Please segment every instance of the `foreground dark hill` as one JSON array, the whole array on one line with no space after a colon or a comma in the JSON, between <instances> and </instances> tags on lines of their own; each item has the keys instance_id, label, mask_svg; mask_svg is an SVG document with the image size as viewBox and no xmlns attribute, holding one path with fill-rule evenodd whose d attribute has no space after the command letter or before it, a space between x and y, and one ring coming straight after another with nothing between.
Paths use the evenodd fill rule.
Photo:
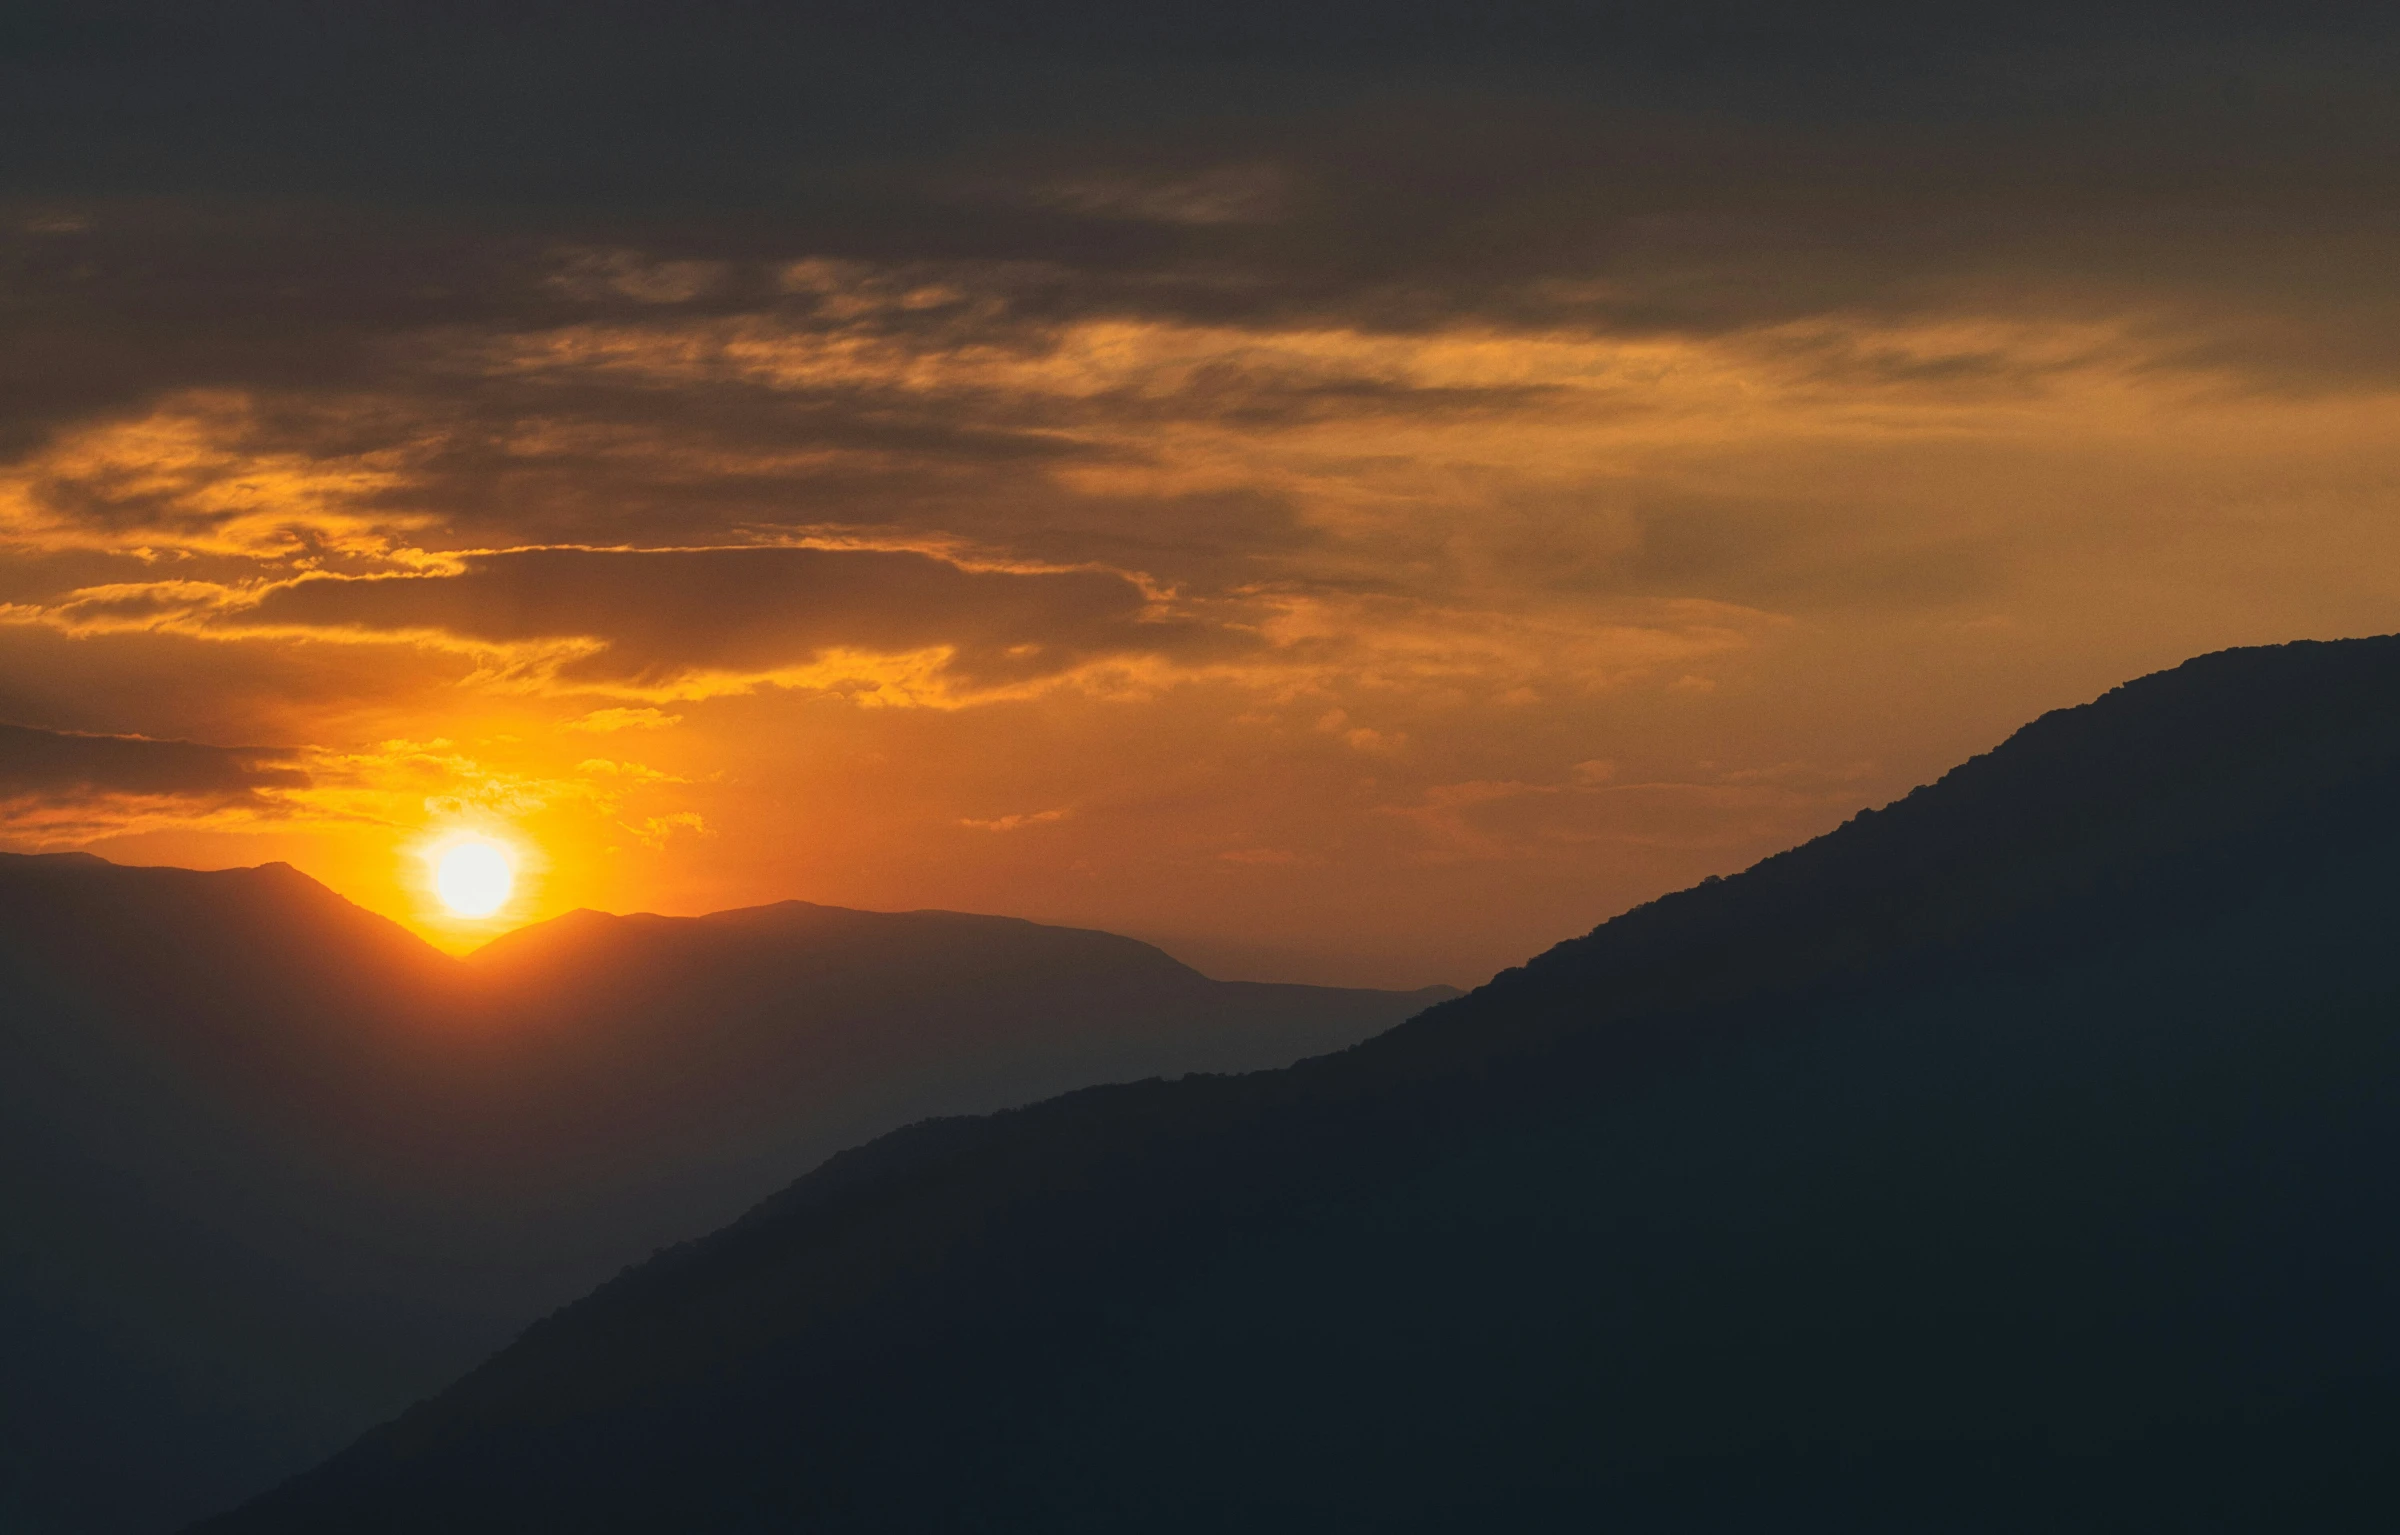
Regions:
<instances>
[{"instance_id":1,"label":"foreground dark hill","mask_svg":"<svg viewBox=\"0 0 2400 1535\"><path fill-rule=\"evenodd\" d=\"M787 906L694 919L577 915L515 934L461 963L282 865L216 872L129 868L68 854L0 861L0 1530L75 1535L164 1530L264 1489L459 1373L543 1312L665 1244L713 1228L839 1148L927 1115L987 1111L1105 1080L1281 1063L1362 1039L1443 996L1217 983L1132 940L1005 919Z\"/></svg>"},{"instance_id":2,"label":"foreground dark hill","mask_svg":"<svg viewBox=\"0 0 2400 1535\"><path fill-rule=\"evenodd\" d=\"M716 1235L664 1255L543 1323L471 1376L209 1534L300 1531L1665 1529L2026 1530L2389 1528L2400 1508L2388 1452L2400 1406L2400 639L2220 653L2045 718L1926 790L1743 874L1655 902L1362 1046L1278 1073L1095 1089L1001 1116L923 1124L836 1159Z\"/></svg>"}]
</instances>

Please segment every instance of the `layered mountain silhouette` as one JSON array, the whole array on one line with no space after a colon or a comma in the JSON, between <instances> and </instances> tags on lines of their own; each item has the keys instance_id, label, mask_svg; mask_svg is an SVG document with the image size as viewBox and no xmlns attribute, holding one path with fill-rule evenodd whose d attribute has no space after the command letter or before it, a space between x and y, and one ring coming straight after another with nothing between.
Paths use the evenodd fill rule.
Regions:
<instances>
[{"instance_id":1,"label":"layered mountain silhouette","mask_svg":"<svg viewBox=\"0 0 2400 1535\"><path fill-rule=\"evenodd\" d=\"M1093 1083L1272 1066L1355 1042L1454 992L1391 993L1212 981L1146 944L1102 933L943 912L871 913L793 903L690 919L577 913L505 937L462 962L282 865L204 873L65 856L0 856L0 1500L0 1527L17 1535L163 1531L267 1488L457 1375L540 1315L661 1247L715 1228L838 1149L927 1116L991 1111Z\"/></svg>"},{"instance_id":2,"label":"layered mountain silhouette","mask_svg":"<svg viewBox=\"0 0 2400 1535\"><path fill-rule=\"evenodd\" d=\"M922 1123L835 1158L713 1236L668 1251L539 1324L466 1378L265 1499L203 1526L211 1535L412 1531L2046 1530L2388 1528L2400 1508L2389 1456L2400 1396L2400 638L2218 653L2042 719L1935 784L1745 873L1655 901L1366 1043L1277 1072L1096 1088L1003 1114Z\"/></svg>"}]
</instances>

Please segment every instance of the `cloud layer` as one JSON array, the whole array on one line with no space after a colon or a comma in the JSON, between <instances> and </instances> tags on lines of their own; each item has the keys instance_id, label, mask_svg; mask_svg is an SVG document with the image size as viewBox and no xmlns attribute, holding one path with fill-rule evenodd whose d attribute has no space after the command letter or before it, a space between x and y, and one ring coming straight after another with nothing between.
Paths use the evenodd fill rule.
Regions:
<instances>
[{"instance_id":1,"label":"cloud layer","mask_svg":"<svg viewBox=\"0 0 2400 1535\"><path fill-rule=\"evenodd\" d=\"M23 833L45 840L77 840L159 817L176 822L214 817L273 817L284 812L289 792L308 788L312 780L290 751L212 746L184 741L52 731L0 723L0 817Z\"/></svg>"},{"instance_id":2,"label":"cloud layer","mask_svg":"<svg viewBox=\"0 0 2400 1535\"><path fill-rule=\"evenodd\" d=\"M735 548L639 551L547 548L463 556L451 572L390 576L307 575L276 587L239 614L243 624L411 634L556 658L549 674L561 683L670 690L697 679L816 678L828 683L867 680L844 672L844 655L867 663L922 657L931 680L974 690L1049 679L1094 661L1232 650L1232 637L1167 613L1133 582L1114 572L974 569L910 551L807 548Z\"/></svg>"},{"instance_id":3,"label":"cloud layer","mask_svg":"<svg viewBox=\"0 0 2400 1535\"><path fill-rule=\"evenodd\" d=\"M35 8L0 66L0 712L31 730L0 833L205 862L283 855L415 921L401 846L430 826L474 819L550 848L540 901L697 909L771 898L979 907L1131 928L1295 976L1463 981L1669 885L1731 866L1907 786L2029 714L2210 646L2400 626L2400 225L2380 211L2400 141L2386 14L2203 6L1427 5L584 7L542 19L366 4L320 14L255 4ZM175 739L292 742L283 756L184 745Z\"/></svg>"}]
</instances>

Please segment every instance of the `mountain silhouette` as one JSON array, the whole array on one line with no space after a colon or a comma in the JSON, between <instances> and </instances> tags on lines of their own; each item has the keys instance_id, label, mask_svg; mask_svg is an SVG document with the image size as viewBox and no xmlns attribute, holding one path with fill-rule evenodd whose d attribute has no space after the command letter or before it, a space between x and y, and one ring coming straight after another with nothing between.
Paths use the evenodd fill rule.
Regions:
<instances>
[{"instance_id":1,"label":"mountain silhouette","mask_svg":"<svg viewBox=\"0 0 2400 1535\"><path fill-rule=\"evenodd\" d=\"M450 1388L251 1506L200 1526L211 1535L471 1531L2039 1530L2389 1528L2400 1508L2389 1452L2400 1403L2400 638L2217 653L2044 718L1930 786L1747 872L1657 900L1366 1043L1277 1072L1095 1088L997 1115L922 1123L835 1158L714 1235L670 1250L550 1317Z\"/></svg>"},{"instance_id":2,"label":"mountain silhouette","mask_svg":"<svg viewBox=\"0 0 2400 1535\"><path fill-rule=\"evenodd\" d=\"M926 1116L989 1111L1097 1082L1272 1066L1355 1042L1448 995L1215 982L1147 945L1106 934L944 912L870 913L792 903L691 919L578 913L509 935L462 962L283 865L212 872L124 867L72 854L0 857L0 1478L0 1530L78 1535L166 1530L270 1486L460 1373L541 1314L662 1246L714 1228L840 1148Z\"/></svg>"}]
</instances>

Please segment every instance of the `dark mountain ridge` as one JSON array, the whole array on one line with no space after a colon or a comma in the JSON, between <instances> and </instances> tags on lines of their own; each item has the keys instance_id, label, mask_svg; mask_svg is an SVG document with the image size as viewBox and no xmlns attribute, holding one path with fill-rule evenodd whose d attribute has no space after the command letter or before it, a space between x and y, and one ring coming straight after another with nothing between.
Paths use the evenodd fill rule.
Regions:
<instances>
[{"instance_id":1,"label":"dark mountain ridge","mask_svg":"<svg viewBox=\"0 0 2400 1535\"><path fill-rule=\"evenodd\" d=\"M1396 995L1427 1005L1459 994L1446 986L1405 993L1211 979L1151 945L1110 933L938 910L882 913L789 901L688 919L579 912L512 933L472 955L467 963L515 1016L588 1019L599 1012L737 1018L805 991L853 1034L924 1001L971 986L985 998L984 1008L943 1013L944 1047L972 1061L979 1042L1041 1030L1069 1040L1101 1070L1117 1069L1112 1055L1146 1062L1169 1037L1202 1070L1248 1070L1277 1055L1295 1057L1348 1046L1381 1026ZM1137 1010L1120 1016L1106 1010L1113 999Z\"/></svg>"},{"instance_id":2,"label":"dark mountain ridge","mask_svg":"<svg viewBox=\"0 0 2400 1535\"><path fill-rule=\"evenodd\" d=\"M211 1530L1287 1529L1718 1528L1767 1520L1851 1529L2380 1527L2398 1509L2380 1445L2399 1423L2400 969L2390 961L2400 850L2400 638L2208 656L2043 719L1924 790L1745 873L1656 901L1369 1042L1274 1073L1095 1089L991 1118L923 1124L835 1159L715 1236L664 1254L548 1320L442 1395Z\"/></svg>"},{"instance_id":3,"label":"dark mountain ridge","mask_svg":"<svg viewBox=\"0 0 2400 1535\"><path fill-rule=\"evenodd\" d=\"M1220 984L1131 939L1004 919L789 906L689 919L580 913L516 933L460 961L283 865L213 872L116 866L86 855L0 856L0 1184L0 1526L16 1532L158 1531L261 1489L460 1372L536 1315L661 1246L720 1224L829 1153L925 1115L988 1111L1096 1082L1191 1070L1265 1067L1362 1038L1449 992L1385 993Z\"/></svg>"}]
</instances>

